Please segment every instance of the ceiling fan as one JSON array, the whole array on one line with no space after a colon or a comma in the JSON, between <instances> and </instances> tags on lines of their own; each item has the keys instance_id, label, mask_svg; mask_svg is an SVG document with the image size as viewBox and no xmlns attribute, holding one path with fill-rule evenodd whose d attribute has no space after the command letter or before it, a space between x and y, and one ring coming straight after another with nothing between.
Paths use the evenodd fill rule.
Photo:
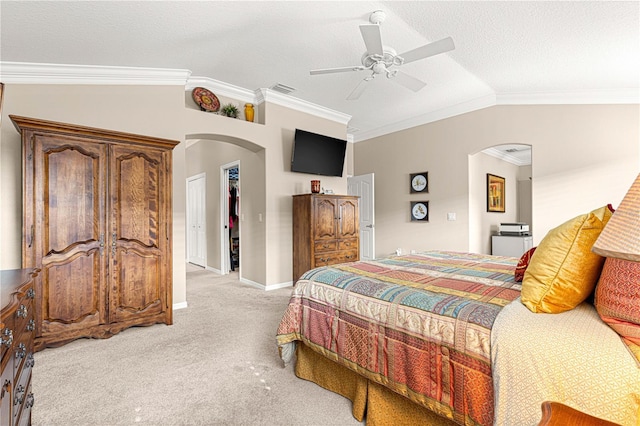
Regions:
<instances>
[{"instance_id":1,"label":"ceiling fan","mask_svg":"<svg viewBox=\"0 0 640 426\"><path fill-rule=\"evenodd\" d=\"M386 14L380 10L372 12L369 18L370 24L360 25L360 30L367 50L361 58L362 65L334 68L311 70L311 75L367 70L372 72L359 83L347 98L347 100L357 100L367 87L367 83L372 80L378 75L386 75L386 77L415 92L422 90L426 83L397 69L404 64L412 62L452 50L455 48L452 38L448 37L432 43L427 44L399 55L392 48L383 46L381 38L380 25L386 18Z\"/></svg>"}]
</instances>

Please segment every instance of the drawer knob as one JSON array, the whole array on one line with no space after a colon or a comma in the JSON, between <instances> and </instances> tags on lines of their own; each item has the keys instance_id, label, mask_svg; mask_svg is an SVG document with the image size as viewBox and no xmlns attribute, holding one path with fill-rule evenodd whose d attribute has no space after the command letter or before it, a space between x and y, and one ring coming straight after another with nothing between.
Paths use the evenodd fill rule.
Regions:
<instances>
[{"instance_id":1,"label":"drawer knob","mask_svg":"<svg viewBox=\"0 0 640 426\"><path fill-rule=\"evenodd\" d=\"M14 398L14 405L21 405L24 399L24 395L19 395L25 392L25 389L23 385L19 385L16 389L16 394Z\"/></svg>"},{"instance_id":2,"label":"drawer knob","mask_svg":"<svg viewBox=\"0 0 640 426\"><path fill-rule=\"evenodd\" d=\"M28 314L28 310L25 305L23 305L21 304L17 311L17 316L20 318L26 318Z\"/></svg>"},{"instance_id":3,"label":"drawer knob","mask_svg":"<svg viewBox=\"0 0 640 426\"><path fill-rule=\"evenodd\" d=\"M16 358L20 359L25 357L26 355L26 347L24 343L20 343L17 348L15 352L15 354Z\"/></svg>"},{"instance_id":4,"label":"drawer knob","mask_svg":"<svg viewBox=\"0 0 640 426\"><path fill-rule=\"evenodd\" d=\"M35 329L35 321L34 319L30 319L26 327L26 330L29 331L34 331Z\"/></svg>"},{"instance_id":5,"label":"drawer knob","mask_svg":"<svg viewBox=\"0 0 640 426\"><path fill-rule=\"evenodd\" d=\"M6 345L4 346L9 347L12 345L13 341L13 333L11 329L7 328L5 328L2 334L2 336L0 336L0 345ZM5 340L4 336L5 337L7 338Z\"/></svg>"},{"instance_id":6,"label":"drawer knob","mask_svg":"<svg viewBox=\"0 0 640 426\"><path fill-rule=\"evenodd\" d=\"M35 297L35 292L33 288L30 288L27 292L27 297L31 299L34 299Z\"/></svg>"},{"instance_id":7,"label":"drawer knob","mask_svg":"<svg viewBox=\"0 0 640 426\"><path fill-rule=\"evenodd\" d=\"M32 353L30 353L25 362L25 364L27 368L31 368L35 365L35 361L34 356Z\"/></svg>"},{"instance_id":8,"label":"drawer knob","mask_svg":"<svg viewBox=\"0 0 640 426\"><path fill-rule=\"evenodd\" d=\"M25 406L26 409L33 407L35 400L34 394L31 391L27 396Z\"/></svg>"}]
</instances>

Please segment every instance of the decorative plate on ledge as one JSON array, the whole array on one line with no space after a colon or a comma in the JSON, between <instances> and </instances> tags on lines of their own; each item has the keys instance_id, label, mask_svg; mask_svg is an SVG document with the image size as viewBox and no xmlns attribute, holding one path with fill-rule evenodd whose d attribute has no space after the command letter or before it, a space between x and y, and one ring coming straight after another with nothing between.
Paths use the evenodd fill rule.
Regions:
<instances>
[{"instance_id":1,"label":"decorative plate on ledge","mask_svg":"<svg viewBox=\"0 0 640 426\"><path fill-rule=\"evenodd\" d=\"M202 87L197 87L193 89L192 94L194 100L200 107L203 111L207 111L216 112L220 109L220 103L218 98L210 91Z\"/></svg>"}]
</instances>

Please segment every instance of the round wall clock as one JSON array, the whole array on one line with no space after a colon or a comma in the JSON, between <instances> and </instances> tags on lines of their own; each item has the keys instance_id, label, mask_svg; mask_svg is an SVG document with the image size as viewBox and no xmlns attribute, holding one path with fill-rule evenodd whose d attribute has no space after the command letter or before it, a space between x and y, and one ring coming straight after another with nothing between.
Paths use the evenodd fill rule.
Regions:
<instances>
[{"instance_id":1,"label":"round wall clock","mask_svg":"<svg viewBox=\"0 0 640 426\"><path fill-rule=\"evenodd\" d=\"M423 172L410 175L410 193L428 193L428 172Z\"/></svg>"},{"instance_id":2,"label":"round wall clock","mask_svg":"<svg viewBox=\"0 0 640 426\"><path fill-rule=\"evenodd\" d=\"M428 201L421 201L417 202L411 202L411 221L428 221Z\"/></svg>"}]
</instances>

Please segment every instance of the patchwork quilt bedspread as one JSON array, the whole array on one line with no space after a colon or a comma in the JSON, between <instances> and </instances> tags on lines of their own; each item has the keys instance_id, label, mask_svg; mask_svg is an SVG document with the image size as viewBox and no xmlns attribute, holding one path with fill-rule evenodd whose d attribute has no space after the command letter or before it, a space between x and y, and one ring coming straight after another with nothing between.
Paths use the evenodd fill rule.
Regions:
<instances>
[{"instance_id":1,"label":"patchwork quilt bedspread","mask_svg":"<svg viewBox=\"0 0 640 426\"><path fill-rule=\"evenodd\" d=\"M520 284L514 281L515 258L440 251L430 252L336 265L314 269L304 274L295 286L288 306L277 331L277 342L284 360L288 361L296 341L300 341L331 359L359 373L460 424L492 425L494 413L493 388L491 369L491 328L500 310L520 295Z\"/></svg>"}]
</instances>

